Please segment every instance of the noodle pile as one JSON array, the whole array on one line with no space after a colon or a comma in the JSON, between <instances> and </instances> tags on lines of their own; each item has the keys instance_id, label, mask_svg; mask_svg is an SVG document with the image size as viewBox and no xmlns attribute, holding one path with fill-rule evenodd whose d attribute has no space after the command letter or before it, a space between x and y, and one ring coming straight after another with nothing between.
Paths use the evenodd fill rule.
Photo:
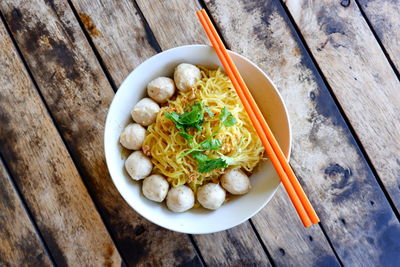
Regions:
<instances>
[{"instance_id":1,"label":"noodle pile","mask_svg":"<svg viewBox=\"0 0 400 267\"><path fill-rule=\"evenodd\" d=\"M186 92L179 92L176 98L169 101L167 106L161 108L154 123L148 127L146 137L143 144L144 153L151 156L151 160L154 165L154 171L166 176L169 183L175 186L187 184L196 192L198 186L211 181L218 184L219 176L223 173L223 169L216 169L206 173L199 173L197 163L190 155L179 157L191 148L187 141L182 137L172 121L165 117L165 113L175 112L180 113L186 112L195 102L200 100L215 116L205 113L201 131L191 128L186 131L193 136L195 145L212 135L219 127L219 115L225 106L237 121L231 127L222 127L215 137L222 141L222 147L217 151L210 150L206 152L207 156L217 158L223 155L235 158L231 166L243 168L246 172L251 172L262 158L264 150L262 144L253 127L249 118L236 93L228 76L219 69L213 71L200 66L202 78L198 81L194 90Z\"/></svg>"}]
</instances>

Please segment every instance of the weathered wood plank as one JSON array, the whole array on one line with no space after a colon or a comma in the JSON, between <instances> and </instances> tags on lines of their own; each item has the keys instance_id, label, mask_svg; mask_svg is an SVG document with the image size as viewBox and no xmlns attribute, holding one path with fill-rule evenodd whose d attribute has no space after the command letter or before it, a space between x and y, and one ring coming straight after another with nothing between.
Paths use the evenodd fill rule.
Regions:
<instances>
[{"instance_id":1,"label":"weathered wood plank","mask_svg":"<svg viewBox=\"0 0 400 267\"><path fill-rule=\"evenodd\" d=\"M67 1L46 1L42 2L20 1L0 1L0 7L47 104L52 115L82 175L94 200L124 259L131 265L143 265L149 263L155 265L175 265L187 263L200 264L188 236L164 230L150 223L137 214L129 207L116 190L108 174L103 153L103 141L104 123L107 111L113 96L113 92ZM63 164L57 163L54 168L61 168ZM100 249L93 249L94 253L100 253ZM54 169L45 166L48 171ZM107 17L103 12L102 18ZM76 252L83 253L84 249ZM76 223L73 227L80 225Z\"/></svg>"},{"instance_id":2,"label":"weathered wood plank","mask_svg":"<svg viewBox=\"0 0 400 267\"><path fill-rule=\"evenodd\" d=\"M400 149L400 95L398 91L400 83L357 6L353 4L343 7L340 2L320 1L316 3L308 1L286 1L287 6L326 78L341 105L391 198L399 211L400 207L400 183L399 179L400 169L400 161L398 153Z\"/></svg>"},{"instance_id":3,"label":"weathered wood plank","mask_svg":"<svg viewBox=\"0 0 400 267\"><path fill-rule=\"evenodd\" d=\"M148 46L136 47L127 46L126 44L134 42L132 28L127 27L127 29L115 32L113 24L124 23L128 25L141 25L140 19L137 15L133 16L136 12L134 4L121 6L115 2L98 8L103 3L100 1L72 1L78 13L87 15L91 18L92 22L102 33L101 39L91 35L92 39L111 75L118 85L123 81L118 77L124 77L149 54L155 51ZM170 2L164 2L164 6L159 2L146 3L146 6L151 4L153 9L142 8L142 12L149 22L152 30L160 31L159 27L163 25L164 34L156 36L163 50L176 46L190 43L194 43L196 39L206 43L206 37L198 27L194 13L198 6L196 2L188 2L185 4L180 1L172 1ZM240 226L231 231L208 236L194 237L197 243L207 264L214 265L223 263L227 265L237 263L248 263L250 262L268 265L268 260L261 246L249 225L244 226ZM134 55L138 58L133 62L126 56L117 57L112 59L108 58L107 54L121 54L119 53ZM131 69L125 68L115 69L111 68L113 64L120 66L130 66ZM131 16L123 16L123 21L121 21L120 16L121 11L125 14L131 14ZM103 20L103 13L109 14L107 22ZM171 16L160 16L166 9ZM187 29L181 32L179 27L183 27L184 24ZM138 49L142 51L143 56L137 53ZM156 17L158 22L154 25ZM152 38L147 42L152 43ZM140 34L136 29L136 35ZM86 30L90 33L88 26ZM158 45L153 43L153 47ZM144 3L140 2L141 7Z\"/></svg>"},{"instance_id":4,"label":"weathered wood plank","mask_svg":"<svg viewBox=\"0 0 400 267\"><path fill-rule=\"evenodd\" d=\"M286 194L285 189L281 186L267 207L260 211L252 220L259 233L261 238L266 245L277 266L288 266L292 265L305 266L338 266L340 265L321 229L317 226L305 229L302 224L296 216L295 210L291 208L291 204Z\"/></svg>"},{"instance_id":5,"label":"weathered wood plank","mask_svg":"<svg viewBox=\"0 0 400 267\"><path fill-rule=\"evenodd\" d=\"M221 232L205 235L195 235L194 238L200 250L207 265L212 266L272 266L267 257L265 252L262 249L249 222L247 222L231 229Z\"/></svg>"},{"instance_id":6,"label":"weathered wood plank","mask_svg":"<svg viewBox=\"0 0 400 267\"><path fill-rule=\"evenodd\" d=\"M17 193L14 188L10 178L5 168L1 159L0 160L0 241L0 265L4 266L22 266L25 264L29 263L36 266L52 266L51 261L24 207Z\"/></svg>"},{"instance_id":7,"label":"weathered wood plank","mask_svg":"<svg viewBox=\"0 0 400 267\"><path fill-rule=\"evenodd\" d=\"M164 50L178 46L190 44L210 44L210 43L201 26L199 28L199 23L195 12L202 8L196 0L184 1L175 0L171 1L150 1L140 0L136 1L160 45Z\"/></svg>"},{"instance_id":8,"label":"weathered wood plank","mask_svg":"<svg viewBox=\"0 0 400 267\"><path fill-rule=\"evenodd\" d=\"M129 73L139 64L159 51L158 45L151 34L151 31L144 24L136 8L133 7L133 3L129 0L113 1L96 0L98 1L83 0L81 1L72 1L83 23L101 57L117 86L119 86Z\"/></svg>"},{"instance_id":9,"label":"weathered wood plank","mask_svg":"<svg viewBox=\"0 0 400 267\"><path fill-rule=\"evenodd\" d=\"M292 26L288 23L288 19L279 1L272 0L264 2L242 1L210 1L205 2L219 26L229 47L253 60L269 75L280 91L287 105L292 127L293 143L291 163L320 217L323 225L337 253L345 265L364 265L367 258L371 265L382 265L399 261L399 246L400 226L395 216L368 165L364 159L328 91ZM315 245L316 251L309 252L307 247L316 240L315 234L309 231L316 229L292 229L299 220L288 217L280 209L274 210L273 202L252 219L254 223L275 261L284 265L303 260L309 266L308 259L303 259L302 251L306 251L315 265L331 265L335 259L318 250L321 245ZM269 224L282 226L273 232L269 230ZM299 246L291 238L296 235L302 241ZM289 199L285 195L278 200L280 205ZM303 22L304 27L308 27L311 22ZM293 214L295 210L284 210ZM325 58L326 63L333 64Z\"/></svg>"},{"instance_id":10,"label":"weathered wood plank","mask_svg":"<svg viewBox=\"0 0 400 267\"><path fill-rule=\"evenodd\" d=\"M400 71L400 10L400 2L391 0L358 0L359 3L362 9L370 23L393 63L398 71ZM354 4L349 1L349 5Z\"/></svg>"},{"instance_id":11,"label":"weathered wood plank","mask_svg":"<svg viewBox=\"0 0 400 267\"><path fill-rule=\"evenodd\" d=\"M55 260L60 266L71 265L77 266L86 265L121 265L121 260L81 179L37 92L30 79L2 23L0 25L0 83L3 87L0 91L0 117L2 125L0 129L0 151L24 197L43 238ZM15 227L16 221L8 221L6 227Z\"/></svg>"}]
</instances>

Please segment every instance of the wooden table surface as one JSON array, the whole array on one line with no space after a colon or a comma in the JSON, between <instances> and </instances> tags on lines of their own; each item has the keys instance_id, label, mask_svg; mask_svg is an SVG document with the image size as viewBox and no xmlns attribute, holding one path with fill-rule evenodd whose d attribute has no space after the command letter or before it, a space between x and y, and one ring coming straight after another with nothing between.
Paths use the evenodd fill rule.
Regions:
<instances>
[{"instance_id":1,"label":"wooden table surface","mask_svg":"<svg viewBox=\"0 0 400 267\"><path fill-rule=\"evenodd\" d=\"M104 266L176 266L400 266L400 23L400 0L259 0L168 0L163 1L131 0L112 1L102 0L47 0L43 1L1 0L0 9L0 266ZM293 144L290 162L321 219L321 223L307 229L302 226L282 186L268 205L250 220L230 230L208 235L186 235L165 230L149 222L133 211L121 197L111 181L105 162L103 150L103 133L106 114L115 92L126 76L147 58L166 49L187 44L210 44L194 12L202 7L206 8L222 35L227 47L251 59L269 75L280 91L288 108L292 127Z\"/></svg>"}]
</instances>

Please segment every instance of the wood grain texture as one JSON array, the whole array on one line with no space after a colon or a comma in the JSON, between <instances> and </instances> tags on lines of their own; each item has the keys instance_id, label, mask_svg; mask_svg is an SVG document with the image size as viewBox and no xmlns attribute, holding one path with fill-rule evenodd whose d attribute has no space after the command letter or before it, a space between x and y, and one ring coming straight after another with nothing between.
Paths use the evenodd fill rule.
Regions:
<instances>
[{"instance_id":1,"label":"wood grain texture","mask_svg":"<svg viewBox=\"0 0 400 267\"><path fill-rule=\"evenodd\" d=\"M399 156L400 146L400 98L399 89L400 83L355 3L344 8L339 2L317 1L303 1L287 1L287 6L326 78L368 155L385 187L396 206L398 211L400 210L400 160Z\"/></svg>"},{"instance_id":2,"label":"wood grain texture","mask_svg":"<svg viewBox=\"0 0 400 267\"><path fill-rule=\"evenodd\" d=\"M194 238L196 241L206 263L210 266L272 266L267 257L264 251L260 248L259 243L253 231L249 222L246 222L242 224L226 231L204 235L195 235Z\"/></svg>"},{"instance_id":3,"label":"wood grain texture","mask_svg":"<svg viewBox=\"0 0 400 267\"><path fill-rule=\"evenodd\" d=\"M340 266L326 238L318 225L310 228L305 228L297 217L296 212L291 206L290 199L288 198L284 188L281 185L273 198L264 209L259 212L256 216L251 219L259 233L261 238L266 245L277 266L289 266L293 265L304 266Z\"/></svg>"},{"instance_id":4,"label":"wood grain texture","mask_svg":"<svg viewBox=\"0 0 400 267\"><path fill-rule=\"evenodd\" d=\"M121 264L120 257L113 244L79 175L38 94L21 62L11 41L5 30L4 25L0 23L0 83L3 87L0 91L0 117L2 124L0 128L0 152L9 167L17 185L22 193L45 242L57 264L61 266L71 265L75 266L88 265L113 265L117 266ZM16 222L8 221L8 227L14 227Z\"/></svg>"},{"instance_id":5,"label":"wood grain texture","mask_svg":"<svg viewBox=\"0 0 400 267\"><path fill-rule=\"evenodd\" d=\"M0 265L5 266L21 266L25 265L29 262L31 265L40 266L52 266L51 261L38 235L36 230L31 221L18 195L1 159L0 160L0 241Z\"/></svg>"},{"instance_id":6,"label":"wood grain texture","mask_svg":"<svg viewBox=\"0 0 400 267\"><path fill-rule=\"evenodd\" d=\"M230 48L248 57L255 62L267 73L278 88L288 108L292 128L293 142L292 153L290 162L319 215L323 226L342 262L346 265L364 265L366 259L373 265L382 265L399 261L399 245L397 241L400 234L399 223L372 173L359 150L351 134L327 89L295 32L278 1L255 2L251 1L205 1ZM252 219L266 245L276 262L286 265L294 261L303 261L309 266L308 257L314 261L314 265L333 265L335 261L326 251L319 252L320 245L312 245L315 239L315 228L294 230L290 229L298 222L297 218L287 218L284 213L272 206L273 202ZM280 207L289 200L284 194L279 200ZM269 230L269 224L282 226L273 232ZM295 235L301 240L299 247L292 239ZM315 250L310 252L308 246L315 246ZM295 214L293 209L285 211Z\"/></svg>"},{"instance_id":7,"label":"wood grain texture","mask_svg":"<svg viewBox=\"0 0 400 267\"><path fill-rule=\"evenodd\" d=\"M188 263L198 265L199 261L187 236L162 229L144 219L133 211L120 196L109 177L104 158L103 141L104 124L107 111L114 94L67 1L46 1L42 2L20 1L1 1L0 7L55 121L73 157L92 196L126 263L133 265L176 265ZM63 159L53 167L43 166L44 171L62 168ZM81 209L74 207L78 213L86 211L91 217L91 209ZM74 171L73 166L69 168ZM65 178L61 180L70 181Z\"/></svg>"},{"instance_id":8,"label":"wood grain texture","mask_svg":"<svg viewBox=\"0 0 400 267\"><path fill-rule=\"evenodd\" d=\"M400 2L397 0L358 0L361 7L374 30L385 49L398 71L400 71L400 10Z\"/></svg>"},{"instance_id":9,"label":"wood grain texture","mask_svg":"<svg viewBox=\"0 0 400 267\"><path fill-rule=\"evenodd\" d=\"M104 63L108 68L114 64L120 66L131 66L131 69L124 68L116 69L109 68L111 77L116 80L116 84L120 84L123 81L118 78L127 76L131 70L141 62L145 60L148 54L154 53L154 49L140 44L138 46L130 47L125 44L134 42L133 36L131 30L115 32L113 29L115 24L122 23L119 18L119 14L122 12L129 14L138 14L134 5L128 5L120 6L114 2L106 6L99 1L87 3L83 1L73 1L74 6L79 14L87 14L91 19L93 23L102 33L102 37L98 38L92 37L93 42L98 50ZM268 260L261 246L251 228L247 227L239 227L236 231L232 232L226 237L227 233L210 236L204 236L200 239L195 238L200 249L209 247L210 244L214 244L214 248L211 252L207 248L207 253L202 253L207 264L213 265L219 263L237 263L243 261L249 262L249 259L253 258L254 262L269 264ZM170 37L166 40L164 35L158 36L156 33L156 40L148 31L146 40L152 47L156 47L160 44L163 50L179 45L193 43L196 37L191 31L199 32L202 28L194 29L196 22L195 17L190 17L198 7L195 2L190 2L185 8L182 1L172 2L164 2L165 6L159 6L161 2L153 2L148 4L154 5L154 10L149 10L143 7L141 10L153 29L154 21L159 14L160 8L167 8L171 14L174 14L173 19L167 21L167 17L158 18L158 32L160 25L164 25L163 28ZM225 256L224 251L230 251L233 246L225 241L231 239L242 248L246 248L246 251L237 250L235 253L232 249L232 255L228 260ZM137 16L124 17L124 22L128 25L141 25L141 19ZM107 55L110 54L119 54L121 53L135 55L136 61L130 62L128 57L115 57L111 63ZM183 32L177 31L178 27L183 25L193 25L188 30ZM109 14L109 20L104 22L103 17L104 13ZM136 31L136 35L144 36L144 32L145 28L143 26L142 33ZM205 35L199 35L199 37L206 41ZM92 6L102 6L102 8L92 8ZM142 56L136 52L141 49ZM179 6L175 10L173 7L175 4ZM183 16L186 12L188 16Z\"/></svg>"},{"instance_id":10,"label":"wood grain texture","mask_svg":"<svg viewBox=\"0 0 400 267\"><path fill-rule=\"evenodd\" d=\"M152 1L140 0L136 1L160 45L164 50L179 46L190 44L210 44L210 43L196 16L195 12L202 8L196 0L183 1L179 0L165 1Z\"/></svg>"},{"instance_id":11,"label":"wood grain texture","mask_svg":"<svg viewBox=\"0 0 400 267\"><path fill-rule=\"evenodd\" d=\"M112 1L98 0L94 1L86 0L72 0L73 5L76 9L84 25L109 72L116 85L119 86L129 73L139 64L159 51L158 45L154 39L149 28L143 22L138 12L131 0ZM93 34L93 28L97 29L100 34Z\"/></svg>"}]
</instances>

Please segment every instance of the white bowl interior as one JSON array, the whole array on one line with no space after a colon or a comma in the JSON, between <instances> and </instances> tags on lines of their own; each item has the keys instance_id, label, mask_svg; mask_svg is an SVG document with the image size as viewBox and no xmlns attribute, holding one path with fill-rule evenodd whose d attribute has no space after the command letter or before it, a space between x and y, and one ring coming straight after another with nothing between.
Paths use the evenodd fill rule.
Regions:
<instances>
[{"instance_id":1,"label":"white bowl interior","mask_svg":"<svg viewBox=\"0 0 400 267\"><path fill-rule=\"evenodd\" d=\"M174 213L168 210L165 205L153 202L145 198L141 192L141 183L131 180L124 169L124 159L119 141L119 136L125 126L131 121L130 112L135 104L146 95L146 86L153 79L159 76L167 76L172 77L174 67L180 63L184 62L209 66L221 66L219 60L212 47L204 45L191 45L174 48L155 55L144 62L129 74L117 92L110 107L106 122L105 133L105 152L108 168L114 183L122 196L132 208L148 220L165 228L180 232L196 234L211 233L231 228L250 218L266 205L275 192L280 182L274 169L269 161L263 162L251 177L252 189L248 194L233 198L216 211L209 211L202 208L195 209L182 213ZM288 115L281 97L267 76L254 64L247 59L233 52L229 52L238 68L286 156L288 157L291 144L291 136Z\"/></svg>"}]
</instances>

